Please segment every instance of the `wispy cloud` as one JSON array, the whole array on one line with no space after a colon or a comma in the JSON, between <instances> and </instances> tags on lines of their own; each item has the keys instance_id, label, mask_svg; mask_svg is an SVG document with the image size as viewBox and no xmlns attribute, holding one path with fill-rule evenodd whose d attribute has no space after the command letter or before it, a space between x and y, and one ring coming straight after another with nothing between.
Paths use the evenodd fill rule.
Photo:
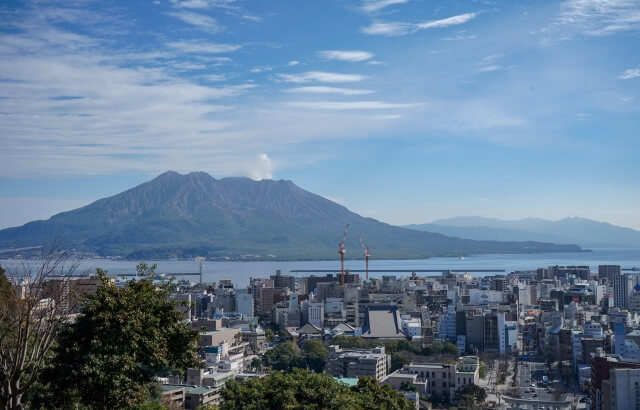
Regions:
<instances>
[{"instance_id":1,"label":"wispy cloud","mask_svg":"<svg viewBox=\"0 0 640 410\"><path fill-rule=\"evenodd\" d=\"M179 19L188 24L193 26L198 29L202 31L213 33L220 31L224 28L218 24L217 20L209 16L199 13L192 12L188 11L180 11L178 12L173 12L167 13L170 15Z\"/></svg>"},{"instance_id":2,"label":"wispy cloud","mask_svg":"<svg viewBox=\"0 0 640 410\"><path fill-rule=\"evenodd\" d=\"M296 93L326 94L353 95L364 95L374 93L373 90L360 89L346 88L333 87L323 86L307 86L303 87L297 87L284 90L287 92Z\"/></svg>"},{"instance_id":3,"label":"wispy cloud","mask_svg":"<svg viewBox=\"0 0 640 410\"><path fill-rule=\"evenodd\" d=\"M458 34L458 35L446 37L445 37L440 40L449 41L453 41L470 40L474 39L478 36L474 35L468 35Z\"/></svg>"},{"instance_id":4,"label":"wispy cloud","mask_svg":"<svg viewBox=\"0 0 640 410\"><path fill-rule=\"evenodd\" d=\"M241 45L208 42L202 41L176 41L165 44L170 48L178 50L185 53L208 54L214 54L227 53L236 51L242 47Z\"/></svg>"},{"instance_id":5,"label":"wispy cloud","mask_svg":"<svg viewBox=\"0 0 640 410\"><path fill-rule=\"evenodd\" d=\"M171 2L174 6L182 8L201 9L213 7L227 7L235 2L235 0L171 0Z\"/></svg>"},{"instance_id":6,"label":"wispy cloud","mask_svg":"<svg viewBox=\"0 0 640 410\"><path fill-rule=\"evenodd\" d=\"M619 77L619 79L623 79L623 80L635 78L639 78L640 76L640 67L637 68L629 69L628 69L623 72Z\"/></svg>"},{"instance_id":7,"label":"wispy cloud","mask_svg":"<svg viewBox=\"0 0 640 410\"><path fill-rule=\"evenodd\" d=\"M336 60L350 62L359 62L368 60L374 57L374 54L366 51L356 50L324 50L317 53L320 58L327 60Z\"/></svg>"},{"instance_id":8,"label":"wispy cloud","mask_svg":"<svg viewBox=\"0 0 640 410\"><path fill-rule=\"evenodd\" d=\"M287 66L292 67L290 66L295 66L299 64L300 64L300 62L296 60L292 60L287 63Z\"/></svg>"},{"instance_id":9,"label":"wispy cloud","mask_svg":"<svg viewBox=\"0 0 640 410\"><path fill-rule=\"evenodd\" d=\"M473 19L477 16L477 13L466 13L438 20L428 21L419 23L397 22L375 22L368 26L363 28L362 31L366 34L374 35L395 36L404 35L422 30L437 28L443 28L451 26L463 24Z\"/></svg>"},{"instance_id":10,"label":"wispy cloud","mask_svg":"<svg viewBox=\"0 0 640 410\"><path fill-rule=\"evenodd\" d=\"M411 32L414 26L408 23L394 22L374 22L366 27L362 27L362 32L366 34L373 35L398 36L407 34Z\"/></svg>"},{"instance_id":11,"label":"wispy cloud","mask_svg":"<svg viewBox=\"0 0 640 410\"><path fill-rule=\"evenodd\" d=\"M416 29L421 30L419 29L442 28L447 27L455 25L463 24L475 18L478 15L475 13L466 13L443 19L425 22L416 24Z\"/></svg>"},{"instance_id":12,"label":"wispy cloud","mask_svg":"<svg viewBox=\"0 0 640 410\"><path fill-rule=\"evenodd\" d=\"M365 76L354 74L348 74L327 72L315 71L304 72L306 73L294 74L278 74L279 79L286 82L299 83L317 82L332 83L358 82L364 80Z\"/></svg>"},{"instance_id":13,"label":"wispy cloud","mask_svg":"<svg viewBox=\"0 0 640 410\"><path fill-rule=\"evenodd\" d=\"M480 72L489 72L503 70L504 68L503 66L499 65L488 65L480 67L477 71Z\"/></svg>"},{"instance_id":14,"label":"wispy cloud","mask_svg":"<svg viewBox=\"0 0 640 410\"><path fill-rule=\"evenodd\" d=\"M506 68L503 64L499 64L499 60L502 59L503 55L502 53L496 53L494 54L488 55L482 58L478 63L479 69L476 71L480 73L486 72L490 72L509 69L514 68L511 66Z\"/></svg>"},{"instance_id":15,"label":"wispy cloud","mask_svg":"<svg viewBox=\"0 0 640 410\"><path fill-rule=\"evenodd\" d=\"M400 4L405 4L411 0L364 0L361 7L362 10L368 13L371 13L379 11L387 7Z\"/></svg>"},{"instance_id":16,"label":"wispy cloud","mask_svg":"<svg viewBox=\"0 0 640 410\"><path fill-rule=\"evenodd\" d=\"M248 70L252 73L259 73L263 72L272 71L273 69L272 67L268 66L256 66Z\"/></svg>"},{"instance_id":17,"label":"wispy cloud","mask_svg":"<svg viewBox=\"0 0 640 410\"><path fill-rule=\"evenodd\" d=\"M307 102L309 101L291 102L287 103L287 105L300 108L326 110L373 110L394 109L409 108L417 106L419 104L409 104L389 103L381 101L377 101L350 101L346 102L342 101L321 101Z\"/></svg>"},{"instance_id":18,"label":"wispy cloud","mask_svg":"<svg viewBox=\"0 0 640 410\"><path fill-rule=\"evenodd\" d=\"M568 0L562 6L562 11L557 20L560 24L565 25L571 29L577 30L587 35L602 36L617 33L615 32L638 30L640 29L640 3L636 0Z\"/></svg>"}]
</instances>

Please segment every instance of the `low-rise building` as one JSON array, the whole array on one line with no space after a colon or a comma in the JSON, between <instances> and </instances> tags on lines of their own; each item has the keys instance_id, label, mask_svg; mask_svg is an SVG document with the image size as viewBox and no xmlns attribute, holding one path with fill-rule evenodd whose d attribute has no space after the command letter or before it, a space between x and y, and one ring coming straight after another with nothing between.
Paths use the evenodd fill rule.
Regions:
<instances>
[{"instance_id":1,"label":"low-rise building","mask_svg":"<svg viewBox=\"0 0 640 410\"><path fill-rule=\"evenodd\" d=\"M459 359L457 363L417 363L413 362L406 367L403 371L417 375L419 381L425 381L427 384L427 394L441 396L453 401L456 390L465 385L478 384L479 380L479 358L475 356L464 356Z\"/></svg>"},{"instance_id":2,"label":"low-rise building","mask_svg":"<svg viewBox=\"0 0 640 410\"><path fill-rule=\"evenodd\" d=\"M326 365L326 371L333 376L353 378L368 376L373 377L380 382L386 376L390 367L390 356L386 354L384 347L378 347L370 350L360 349L343 349L335 345L329 346L329 356Z\"/></svg>"}]
</instances>

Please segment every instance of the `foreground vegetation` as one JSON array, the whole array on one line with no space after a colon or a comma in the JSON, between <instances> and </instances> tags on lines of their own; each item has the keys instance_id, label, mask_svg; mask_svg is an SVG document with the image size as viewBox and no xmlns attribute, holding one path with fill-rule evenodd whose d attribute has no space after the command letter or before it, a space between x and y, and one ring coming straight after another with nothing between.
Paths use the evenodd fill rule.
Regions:
<instances>
[{"instance_id":1,"label":"foreground vegetation","mask_svg":"<svg viewBox=\"0 0 640 410\"><path fill-rule=\"evenodd\" d=\"M415 405L408 400L404 396L387 385L381 385L374 379L370 377L359 378L357 385L350 387L343 383L337 381L327 374L313 374L310 370L294 369L289 373L284 374L277 372L263 378L254 379L243 384L232 381L228 382L221 393L225 401L221 408L225 410L238 409L254 410L261 409L304 409L308 410L321 409L365 409L406 410L415 409Z\"/></svg>"}]
</instances>

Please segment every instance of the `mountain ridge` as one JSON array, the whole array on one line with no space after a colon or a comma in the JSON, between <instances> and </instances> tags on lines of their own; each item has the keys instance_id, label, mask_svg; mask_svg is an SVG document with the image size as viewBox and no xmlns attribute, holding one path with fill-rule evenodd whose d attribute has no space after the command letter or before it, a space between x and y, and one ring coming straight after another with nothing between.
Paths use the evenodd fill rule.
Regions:
<instances>
[{"instance_id":1,"label":"mountain ridge","mask_svg":"<svg viewBox=\"0 0 640 410\"><path fill-rule=\"evenodd\" d=\"M556 245L551 243L478 241L448 237L438 233L428 233L394 226L356 214L345 207L299 187L291 181L271 180L256 181L242 177L214 178L203 172L184 174L168 171L144 183L115 195L97 200L81 208L56 214L47 220L30 222L22 226L0 230L0 248L37 246L61 239L67 247L102 256L119 256L135 259L189 258L199 256L215 259L259 260L264 259L337 259L337 247L346 224L350 224L350 234L347 239L347 258L363 253L355 234L361 234L371 249L374 258L404 259L437 256L459 256L477 253L514 253L582 251L577 245Z\"/></svg>"},{"instance_id":2,"label":"mountain ridge","mask_svg":"<svg viewBox=\"0 0 640 410\"><path fill-rule=\"evenodd\" d=\"M530 240L559 243L575 243L585 247L635 247L640 248L640 232L631 228L619 226L607 222L597 221L581 217L567 217L554 221L541 218L526 218L515 220L506 220L473 216L456 217L436 220L430 223L406 225L407 228L439 233L477 240Z\"/></svg>"}]
</instances>

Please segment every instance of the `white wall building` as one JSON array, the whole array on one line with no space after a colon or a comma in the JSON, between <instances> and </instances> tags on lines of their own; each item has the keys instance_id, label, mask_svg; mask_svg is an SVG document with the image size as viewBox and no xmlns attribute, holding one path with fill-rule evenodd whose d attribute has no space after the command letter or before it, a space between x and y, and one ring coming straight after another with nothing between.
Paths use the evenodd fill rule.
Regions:
<instances>
[{"instance_id":1,"label":"white wall building","mask_svg":"<svg viewBox=\"0 0 640 410\"><path fill-rule=\"evenodd\" d=\"M246 293L236 293L236 307L237 313L241 314L246 318L252 318L254 312L253 295Z\"/></svg>"},{"instance_id":2,"label":"white wall building","mask_svg":"<svg viewBox=\"0 0 640 410\"><path fill-rule=\"evenodd\" d=\"M308 305L308 322L321 329L324 328L324 308L325 304L322 302L309 302Z\"/></svg>"},{"instance_id":3,"label":"white wall building","mask_svg":"<svg viewBox=\"0 0 640 410\"><path fill-rule=\"evenodd\" d=\"M610 369L611 410L623 410L640 408L640 369Z\"/></svg>"}]
</instances>

